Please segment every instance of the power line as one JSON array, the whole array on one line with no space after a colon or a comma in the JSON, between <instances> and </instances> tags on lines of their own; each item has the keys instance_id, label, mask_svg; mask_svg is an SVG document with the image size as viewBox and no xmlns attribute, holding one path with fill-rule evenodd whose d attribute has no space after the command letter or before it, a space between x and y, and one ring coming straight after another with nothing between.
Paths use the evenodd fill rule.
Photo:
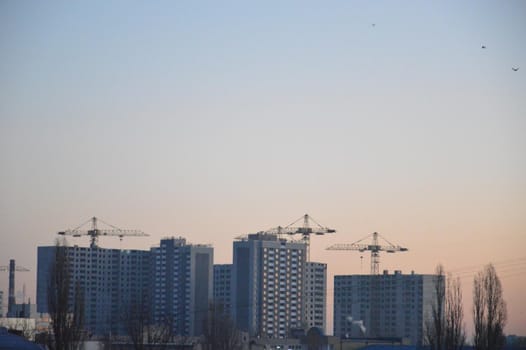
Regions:
<instances>
[{"instance_id":1,"label":"power line","mask_svg":"<svg viewBox=\"0 0 526 350\"><path fill-rule=\"evenodd\" d=\"M526 263L526 255L525 257L521 257L510 259L493 262L489 262L495 267L512 263L522 263L522 262ZM454 269L447 271L454 274L464 272L462 271L478 270L482 269L485 265L479 265L474 265L462 267Z\"/></svg>"}]
</instances>

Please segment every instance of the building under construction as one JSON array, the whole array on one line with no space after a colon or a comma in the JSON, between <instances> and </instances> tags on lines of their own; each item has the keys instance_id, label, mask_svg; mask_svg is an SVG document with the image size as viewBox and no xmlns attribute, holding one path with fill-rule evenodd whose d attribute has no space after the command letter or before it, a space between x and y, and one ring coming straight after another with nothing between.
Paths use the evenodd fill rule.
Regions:
<instances>
[{"instance_id":1,"label":"building under construction","mask_svg":"<svg viewBox=\"0 0 526 350\"><path fill-rule=\"evenodd\" d=\"M343 338L379 338L404 339L407 344L422 345L424 325L427 319L431 314L430 306L436 292L433 287L436 275L424 275L412 273L408 275L403 275L400 270L390 275L387 270L380 274L380 252L390 253L407 252L407 248L392 243L378 233L374 232L355 242L347 244L335 244L326 249L331 250L340 250L364 252L370 251L370 275L342 275L334 277L334 335ZM369 243L363 241L371 239Z\"/></svg>"},{"instance_id":2,"label":"building under construction","mask_svg":"<svg viewBox=\"0 0 526 350\"><path fill-rule=\"evenodd\" d=\"M140 300L143 293L148 290L150 270L150 251L142 250L127 250L72 246L64 248L69 264L72 282L80 287L84 296L83 300L85 311L84 323L89 334L101 335L110 334L122 334L126 330L123 321L123 316L131 300ZM37 283L37 311L41 313L48 313L48 299L49 285L56 254L56 246L39 246L38 250ZM69 301L74 300L75 288L70 288Z\"/></svg>"},{"instance_id":3,"label":"building under construction","mask_svg":"<svg viewBox=\"0 0 526 350\"><path fill-rule=\"evenodd\" d=\"M434 288L435 275L409 274L402 274L400 270L390 274L385 270L381 275L334 275L334 335L344 338L395 338L406 339L407 343L414 345L422 345L425 320L431 315L431 309L432 301L436 292Z\"/></svg>"},{"instance_id":4,"label":"building under construction","mask_svg":"<svg viewBox=\"0 0 526 350\"><path fill-rule=\"evenodd\" d=\"M84 307L84 324L89 334L99 335L124 333L123 316L131 301L141 300L144 292L148 290L150 283L150 250L127 250L100 248L97 241L100 236L114 236L121 239L126 236L147 236L143 232L135 230L124 230L106 223L107 228L99 228L99 219L93 217L78 227L59 232L57 234L77 237L88 236L91 242L90 247L64 246L67 261L71 280L74 285L70 287L69 301L74 300L74 294L77 286L82 290ZM37 311L41 313L48 313L48 299L49 285L56 256L56 246L39 246L38 250L37 283ZM86 224L91 224L90 229L82 229Z\"/></svg>"}]
</instances>

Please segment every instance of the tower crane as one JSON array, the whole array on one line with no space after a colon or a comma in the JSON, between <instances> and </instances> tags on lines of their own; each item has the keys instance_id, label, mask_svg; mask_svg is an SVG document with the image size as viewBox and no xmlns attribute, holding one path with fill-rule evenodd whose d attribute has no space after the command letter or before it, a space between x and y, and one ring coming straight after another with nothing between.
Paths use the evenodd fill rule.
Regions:
<instances>
[{"instance_id":1,"label":"tower crane","mask_svg":"<svg viewBox=\"0 0 526 350\"><path fill-rule=\"evenodd\" d=\"M287 226L283 227L279 226L263 232L266 233L275 234L279 236L284 235L293 235L300 234L302 237L302 239L306 246L306 260L309 261L310 257L310 237L312 234L317 235L324 235L330 233L334 233L337 231L335 229L331 229L327 227L324 227L315 221L312 217L307 214L305 214L298 219ZM302 219L303 219L303 226L294 226ZM311 221L314 225L310 225Z\"/></svg>"},{"instance_id":2,"label":"tower crane","mask_svg":"<svg viewBox=\"0 0 526 350\"><path fill-rule=\"evenodd\" d=\"M325 249L328 250L353 250L361 252L367 251L371 251L371 275L378 275L379 271L380 251L384 251L388 253L391 253L408 251L408 248L405 248L398 245L394 245L378 233L374 232L365 237L353 243L347 244L335 244ZM372 235L372 244L367 244L361 243L364 239L371 237ZM389 245L380 245L378 239L379 237Z\"/></svg>"},{"instance_id":3,"label":"tower crane","mask_svg":"<svg viewBox=\"0 0 526 350\"><path fill-rule=\"evenodd\" d=\"M91 241L90 246L92 248L96 248L99 235L100 236L118 236L122 241L122 237L127 236L144 237L149 235L139 230L129 230L121 229L105 222L95 217L93 217L77 227L73 229L67 229L67 230L58 232L57 234L62 235L67 235L75 237L90 236ZM112 228L110 229L99 229L97 225L98 221L99 221ZM89 230L80 229L85 225L91 221L91 229Z\"/></svg>"},{"instance_id":4,"label":"tower crane","mask_svg":"<svg viewBox=\"0 0 526 350\"><path fill-rule=\"evenodd\" d=\"M24 267L20 266L17 265L14 271L21 272L26 272L30 271L30 270ZM0 266L0 271L9 271L10 267L5 265L4 266Z\"/></svg>"}]
</instances>

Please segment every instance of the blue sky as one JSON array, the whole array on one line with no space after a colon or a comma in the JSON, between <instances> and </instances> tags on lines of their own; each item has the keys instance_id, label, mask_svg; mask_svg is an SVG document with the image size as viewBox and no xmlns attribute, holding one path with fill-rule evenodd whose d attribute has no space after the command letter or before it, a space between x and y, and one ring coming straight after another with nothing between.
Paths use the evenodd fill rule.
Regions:
<instances>
[{"instance_id":1,"label":"blue sky","mask_svg":"<svg viewBox=\"0 0 526 350\"><path fill-rule=\"evenodd\" d=\"M382 268L430 273L439 261L451 269L524 257L526 218L526 45L526 5L521 1L442 1L438 2L392 1L269 2L250 4L243 2L131 2L127 1L53 2L0 2L0 143L0 204L3 260L13 258L36 271L36 245L53 243L56 231L75 226L94 215L123 228L138 228L151 234L150 239L129 239L122 243L110 241L106 245L147 248L165 235L181 235L196 243L213 243L217 262L230 262L232 237L288 223L308 212L317 220L338 230L336 236L313 239L313 258L329 263L329 274L360 273L359 256L325 252L329 244L352 242L375 230L411 249L406 255L384 257ZM526 282L523 268L504 280L511 312L508 331L526 334L526 313L520 292ZM470 279L463 282L466 294L470 294ZM1 278L0 288L6 290L7 278ZM20 277L32 289L33 279Z\"/></svg>"}]
</instances>

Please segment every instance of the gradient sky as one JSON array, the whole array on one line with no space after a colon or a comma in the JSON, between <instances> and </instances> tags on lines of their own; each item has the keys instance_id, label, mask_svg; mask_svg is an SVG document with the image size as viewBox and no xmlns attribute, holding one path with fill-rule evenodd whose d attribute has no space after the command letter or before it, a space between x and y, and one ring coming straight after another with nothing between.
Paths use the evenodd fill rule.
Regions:
<instances>
[{"instance_id":1,"label":"gradient sky","mask_svg":"<svg viewBox=\"0 0 526 350\"><path fill-rule=\"evenodd\" d=\"M24 282L34 301L37 245L53 244L57 231L75 227L93 215L121 228L140 229L152 235L147 238L103 239L100 246L147 249L165 236L183 236L193 243L213 243L216 263L231 263L233 237L286 224L308 213L323 224L339 230L335 235L313 238L311 259L329 263L329 321L332 325L332 275L369 272L369 255L365 254L362 265L359 252L334 252L323 250L333 243L351 243L376 230L410 251L381 257L381 269L431 273L439 262L462 276L467 326L471 328L471 285L474 272L493 261L502 280L510 318L505 332L526 335L526 250L526 3L522 1L395 1L264 2L170 1L140 2L126 1L5 1L0 2L0 265L7 265L10 257L33 271L17 274L18 290ZM7 273L0 271L0 289L7 293Z\"/></svg>"}]
</instances>

